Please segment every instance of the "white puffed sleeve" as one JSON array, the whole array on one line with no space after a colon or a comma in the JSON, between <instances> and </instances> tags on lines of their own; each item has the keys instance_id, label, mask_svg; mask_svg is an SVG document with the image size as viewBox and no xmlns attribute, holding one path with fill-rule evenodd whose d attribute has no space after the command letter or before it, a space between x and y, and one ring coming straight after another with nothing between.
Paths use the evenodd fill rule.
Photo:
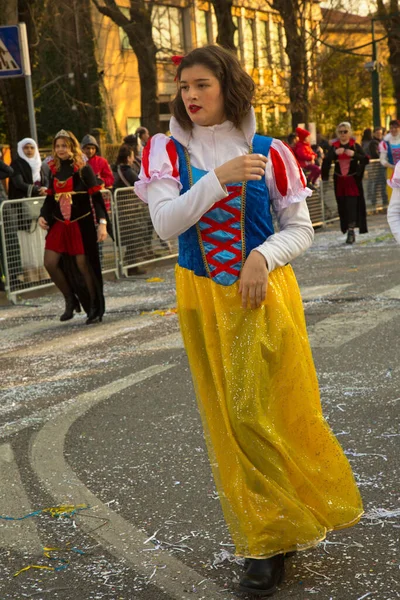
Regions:
<instances>
[{"instance_id":1,"label":"white puffed sleeve","mask_svg":"<svg viewBox=\"0 0 400 600\"><path fill-rule=\"evenodd\" d=\"M182 187L179 176L179 158L173 140L163 134L157 134L150 138L143 151L139 179L134 186L135 192L140 199L148 204L148 185L155 181L166 180L173 180L177 185L179 191Z\"/></svg>"},{"instance_id":2,"label":"white puffed sleeve","mask_svg":"<svg viewBox=\"0 0 400 600\"><path fill-rule=\"evenodd\" d=\"M390 202L388 207L387 218L391 231L397 242L400 243L400 162L398 162L395 167L392 177L387 183L393 190Z\"/></svg>"},{"instance_id":3,"label":"white puffed sleeve","mask_svg":"<svg viewBox=\"0 0 400 600\"><path fill-rule=\"evenodd\" d=\"M221 185L213 169L193 185L187 192L180 194L182 187L179 176L179 160L174 141L162 134L157 134L147 143L143 153L140 177L139 181L135 183L135 192L143 201L148 203L150 214L154 228L162 239L168 239L176 237L194 225L212 205L228 195L227 191Z\"/></svg>"},{"instance_id":4,"label":"white puffed sleeve","mask_svg":"<svg viewBox=\"0 0 400 600\"><path fill-rule=\"evenodd\" d=\"M388 148L387 144L385 140L382 140L379 145L380 161L381 164L385 167L389 167L390 165L389 161L388 160Z\"/></svg>"},{"instance_id":5,"label":"white puffed sleeve","mask_svg":"<svg viewBox=\"0 0 400 600\"><path fill-rule=\"evenodd\" d=\"M290 148L280 140L274 139L271 145L269 156L269 160L266 167L265 178L269 190L271 202L275 212L278 212L294 203L300 202L312 195L312 190L306 187L306 179L302 170Z\"/></svg>"},{"instance_id":6,"label":"white puffed sleeve","mask_svg":"<svg viewBox=\"0 0 400 600\"><path fill-rule=\"evenodd\" d=\"M400 188L400 162L398 162L395 167L390 180L387 180L387 184L393 189Z\"/></svg>"}]
</instances>

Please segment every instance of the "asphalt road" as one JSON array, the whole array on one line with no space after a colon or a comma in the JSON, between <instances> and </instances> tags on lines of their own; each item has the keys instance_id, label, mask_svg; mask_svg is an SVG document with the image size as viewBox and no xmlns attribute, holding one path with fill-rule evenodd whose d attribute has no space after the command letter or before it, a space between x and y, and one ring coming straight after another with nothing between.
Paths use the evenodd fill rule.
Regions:
<instances>
[{"instance_id":1,"label":"asphalt road","mask_svg":"<svg viewBox=\"0 0 400 600\"><path fill-rule=\"evenodd\" d=\"M102 324L87 327L82 316L63 324L57 320L63 306L59 296L52 294L14 306L0 306L0 516L19 518L38 510L43 512L21 520L0 520L0 600L22 598L73 600L213 600L239 598L234 588L243 567L234 557L210 471L188 367L174 311L175 299L172 266L163 266L148 274L163 280L148 282L145 276L106 284L107 313ZM308 329L319 379L325 415L351 461L365 504L365 515L357 527L330 534L315 550L303 552L288 560L286 578L275 598L298 600L393 600L400 597L399 379L400 295L400 249L393 241L383 216L370 217L370 233L359 237L354 247L346 246L336 225L317 233L314 247L293 263L303 294ZM46 509L69 504L63 516L55 517Z\"/></svg>"}]
</instances>

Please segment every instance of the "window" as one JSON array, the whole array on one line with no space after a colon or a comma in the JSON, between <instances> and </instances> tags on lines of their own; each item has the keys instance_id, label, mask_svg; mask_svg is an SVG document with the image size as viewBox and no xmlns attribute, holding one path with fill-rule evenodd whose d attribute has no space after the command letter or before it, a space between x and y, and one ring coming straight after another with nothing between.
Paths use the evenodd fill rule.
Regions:
<instances>
[{"instance_id":1,"label":"window","mask_svg":"<svg viewBox=\"0 0 400 600\"><path fill-rule=\"evenodd\" d=\"M240 42L241 41L240 28L240 19L238 16L234 15L233 14L232 19L235 27L234 40L234 44L237 50L237 54L238 58L242 61L242 50Z\"/></svg>"},{"instance_id":2,"label":"window","mask_svg":"<svg viewBox=\"0 0 400 600\"><path fill-rule=\"evenodd\" d=\"M278 31L279 35L280 59L280 66L282 70L287 66L288 62L288 58L285 50L286 42L286 36L283 24L279 22L279 27Z\"/></svg>"},{"instance_id":3,"label":"window","mask_svg":"<svg viewBox=\"0 0 400 600\"><path fill-rule=\"evenodd\" d=\"M132 50L131 45L130 47L129 39L127 35L122 27L119 27L119 32L121 47L122 50ZM119 7L120 11L122 12L124 16L130 19L130 13L128 8L124 7Z\"/></svg>"},{"instance_id":4,"label":"window","mask_svg":"<svg viewBox=\"0 0 400 600\"><path fill-rule=\"evenodd\" d=\"M243 40L244 62L246 67L252 69L256 66L255 63L255 30L254 19L243 19Z\"/></svg>"},{"instance_id":5,"label":"window","mask_svg":"<svg viewBox=\"0 0 400 600\"><path fill-rule=\"evenodd\" d=\"M198 10L196 13L196 29L197 47L201 47L207 45L209 42L210 38L208 30L208 22L207 15L206 11L202 10Z\"/></svg>"},{"instance_id":6,"label":"window","mask_svg":"<svg viewBox=\"0 0 400 600\"><path fill-rule=\"evenodd\" d=\"M279 25L276 21L272 20L270 24L270 31L271 53L271 57L273 66L281 66L281 42L279 29Z\"/></svg>"},{"instance_id":7,"label":"window","mask_svg":"<svg viewBox=\"0 0 400 600\"><path fill-rule=\"evenodd\" d=\"M127 134L134 134L137 128L141 126L140 117L127 117Z\"/></svg>"},{"instance_id":8,"label":"window","mask_svg":"<svg viewBox=\"0 0 400 600\"><path fill-rule=\"evenodd\" d=\"M152 14L153 36L154 42L159 50L157 54L157 59L170 59L171 55L184 53L183 32L182 24L183 20L182 9L176 7L161 5L154 5Z\"/></svg>"},{"instance_id":9,"label":"window","mask_svg":"<svg viewBox=\"0 0 400 600\"><path fill-rule=\"evenodd\" d=\"M259 51L259 64L260 68L272 68L271 40L270 31L270 24L268 20L260 22Z\"/></svg>"}]
</instances>

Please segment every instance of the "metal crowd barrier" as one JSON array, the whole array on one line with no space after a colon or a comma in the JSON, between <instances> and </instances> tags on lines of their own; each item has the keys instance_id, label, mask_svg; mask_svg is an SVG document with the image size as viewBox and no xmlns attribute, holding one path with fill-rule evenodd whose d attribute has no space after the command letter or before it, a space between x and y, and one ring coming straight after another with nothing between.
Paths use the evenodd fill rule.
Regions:
<instances>
[{"instance_id":1,"label":"metal crowd barrier","mask_svg":"<svg viewBox=\"0 0 400 600\"><path fill-rule=\"evenodd\" d=\"M0 240L2 271L5 278L5 290L10 301L17 303L19 297L28 292L47 288L53 284L43 264L46 232L40 228L37 221L44 201L44 197L37 197L14 200L5 200L0 205ZM110 237L100 247L100 256L103 274L114 272L118 276L118 264L115 244ZM111 218L113 221L113 198L111 193L105 189L103 196Z\"/></svg>"},{"instance_id":2,"label":"metal crowd barrier","mask_svg":"<svg viewBox=\"0 0 400 600\"><path fill-rule=\"evenodd\" d=\"M132 270L142 266L177 256L178 245L177 240L167 241L161 240L154 230L147 205L136 196L132 186L115 190L114 199L116 226L116 241L120 268L120 272L126 276Z\"/></svg>"},{"instance_id":3,"label":"metal crowd barrier","mask_svg":"<svg viewBox=\"0 0 400 600\"><path fill-rule=\"evenodd\" d=\"M116 277L137 273L140 267L177 256L178 248L177 240L164 241L159 238L152 225L147 204L143 203L135 194L133 187L117 189L113 196L107 189L102 193L113 224L114 242L110 237L99 247L103 273L114 273ZM43 265L44 246L46 233L38 226L37 222L44 197L2 201L0 205L0 229L2 262L5 279L5 288L9 299L15 303L21 295L29 291L47 288L52 283ZM312 222L315 227L324 225L339 218L334 191L333 169L328 182L321 182L307 202ZM388 202L386 183L387 173L377 160L371 160L366 168L363 183L368 212L384 209Z\"/></svg>"}]
</instances>

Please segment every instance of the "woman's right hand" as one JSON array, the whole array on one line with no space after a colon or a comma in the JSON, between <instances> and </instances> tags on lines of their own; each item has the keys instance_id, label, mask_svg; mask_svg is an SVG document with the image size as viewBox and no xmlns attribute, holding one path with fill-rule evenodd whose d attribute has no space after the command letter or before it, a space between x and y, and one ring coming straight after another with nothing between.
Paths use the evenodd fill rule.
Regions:
<instances>
[{"instance_id":1,"label":"woman's right hand","mask_svg":"<svg viewBox=\"0 0 400 600\"><path fill-rule=\"evenodd\" d=\"M48 230L49 228L47 221L41 216L40 216L38 220L38 223L41 228L45 230Z\"/></svg>"},{"instance_id":2,"label":"woman's right hand","mask_svg":"<svg viewBox=\"0 0 400 600\"><path fill-rule=\"evenodd\" d=\"M342 155L345 151L346 150L342 147L340 147L335 150L335 151L337 155Z\"/></svg>"},{"instance_id":3,"label":"woman's right hand","mask_svg":"<svg viewBox=\"0 0 400 600\"><path fill-rule=\"evenodd\" d=\"M267 158L261 154L249 154L237 157L223 164L215 169L214 171L222 187L228 183L253 180L261 180L265 173Z\"/></svg>"}]
</instances>

